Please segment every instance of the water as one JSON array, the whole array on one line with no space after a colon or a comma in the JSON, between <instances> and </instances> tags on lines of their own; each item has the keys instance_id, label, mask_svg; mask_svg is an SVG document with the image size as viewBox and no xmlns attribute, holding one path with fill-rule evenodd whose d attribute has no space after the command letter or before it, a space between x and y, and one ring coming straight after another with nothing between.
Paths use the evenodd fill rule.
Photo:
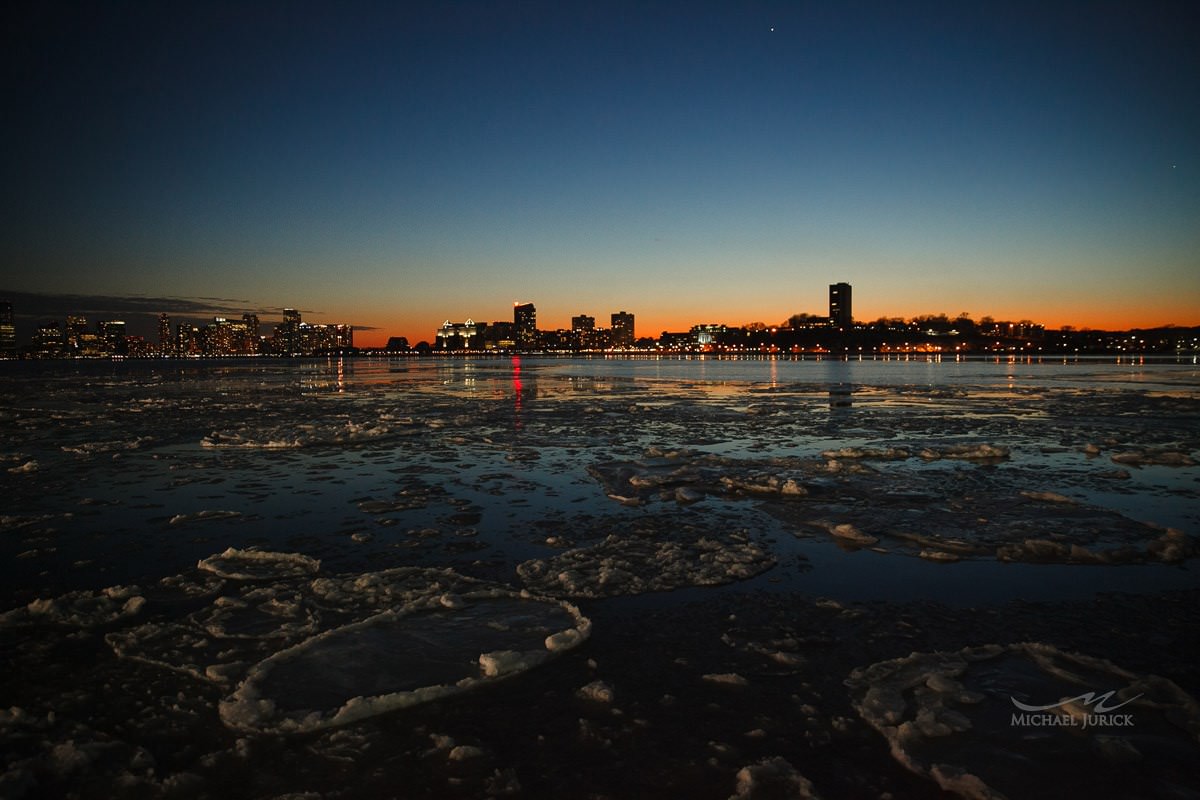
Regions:
<instances>
[{"instance_id":1,"label":"water","mask_svg":"<svg viewBox=\"0 0 1200 800\"><path fill-rule=\"evenodd\" d=\"M1109 629L1139 629L1113 591L1156 607L1198 588L1195 538L1200 531L1200 368L1193 360L377 359L0 363L0 560L9 666L0 707L20 707L23 715L4 719L7 789L172 795L224 791L247 797L337 786L340 763L414 781L413 796L482 796L515 786L573 797L558 770L591 752L600 726L619 753L639 737L573 691L596 677L618 683L617 706L649 719L659 747L680 731L654 711L681 669L725 673L728 660L762 659L767 633L749 651L724 644L754 614L782 642L790 620L811 617L838 639L856 625L879 658L915 647L888 643L897 620L922 618L911 635L939 648L1051 633L1087 647L1093 622L1071 629L1081 608L1109 607ZM399 641L417 657L392 677L370 668L372 686L452 683L471 671L461 664L417 667L423 638L433 659L453 632L455 654L505 650L502 618L423 609L449 591L512 593L524 588L574 604L595 623L592 641L525 663L553 700L536 724L554 726L591 718L592 729L568 731L572 747L516 751L485 735L489 721L542 686L520 678L473 693L484 705L447 701L378 715L311 744L321 756L291 771L265 762L299 752L290 738L258 740L251 753L217 711L259 660L327 635L323 666L367 648L376 666ZM713 757L703 742L661 765L611 766L578 792L623 793L618 773L664 781L660 795L728 796L734 789L713 777L770 750L744 745ZM319 572L245 580L214 577L196 564L229 548L319 560ZM828 738L834 716L854 717L836 678L866 654L839 646L815 656L833 684L809 706L834 705L816 726ZM1137 662L1190 632L1163 623L1150 650L1092 642L1095 656ZM644 670L625 665L626 630L672 642L682 655L656 661L637 644ZM1004 607L1018 623L990 623L965 640L943 615ZM483 762L438 751L439 720L456 720ZM732 720L700 724L710 699L675 714L710 738L740 736ZM901 795L924 785L876 762L871 786ZM388 626L364 621L390 608L418 614L386 643ZM244 641L202 622L241 608ZM362 777L355 794L387 796L386 780ZM304 684L307 696L354 694L350 688ZM98 697L113 688L130 696L101 713ZM1017 611L1039 604L1058 609L1041 620ZM334 596L320 589L326 579L358 588ZM142 693L143 686L176 699L173 710ZM400 755L381 761L373 748L386 744ZM530 653L528 633L512 650ZM513 725L532 736L533 720Z\"/></svg>"}]
</instances>

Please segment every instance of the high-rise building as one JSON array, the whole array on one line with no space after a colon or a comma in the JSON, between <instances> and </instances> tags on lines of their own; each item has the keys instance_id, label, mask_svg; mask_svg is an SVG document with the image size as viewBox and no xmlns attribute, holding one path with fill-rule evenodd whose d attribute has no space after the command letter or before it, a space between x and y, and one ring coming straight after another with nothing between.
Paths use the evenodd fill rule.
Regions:
<instances>
[{"instance_id":1,"label":"high-rise building","mask_svg":"<svg viewBox=\"0 0 1200 800\"><path fill-rule=\"evenodd\" d=\"M283 310L283 322L274 329L274 351L284 355L288 355L298 352L300 348L300 337L301 315L296 309L287 308Z\"/></svg>"},{"instance_id":2,"label":"high-rise building","mask_svg":"<svg viewBox=\"0 0 1200 800\"><path fill-rule=\"evenodd\" d=\"M99 336L108 352L117 355L127 355L126 330L126 322L119 320L103 320L97 322L97 331Z\"/></svg>"},{"instance_id":3,"label":"high-rise building","mask_svg":"<svg viewBox=\"0 0 1200 800\"><path fill-rule=\"evenodd\" d=\"M634 332L634 314L621 311L611 314L612 344L616 347L632 347L635 339Z\"/></svg>"},{"instance_id":4,"label":"high-rise building","mask_svg":"<svg viewBox=\"0 0 1200 800\"><path fill-rule=\"evenodd\" d=\"M33 351L34 356L40 358L57 358L66 355L63 333L57 321L51 321L38 326L35 332Z\"/></svg>"},{"instance_id":5,"label":"high-rise building","mask_svg":"<svg viewBox=\"0 0 1200 800\"><path fill-rule=\"evenodd\" d=\"M159 353L164 356L173 355L175 350L172 339L170 321L169 316L165 313L161 313L158 320L159 324L159 330L158 334L159 342Z\"/></svg>"},{"instance_id":6,"label":"high-rise building","mask_svg":"<svg viewBox=\"0 0 1200 800\"><path fill-rule=\"evenodd\" d=\"M538 341L538 332L536 320L536 310L533 303L515 303L514 308L514 325L518 347L527 348L536 346Z\"/></svg>"},{"instance_id":7,"label":"high-rise building","mask_svg":"<svg viewBox=\"0 0 1200 800\"><path fill-rule=\"evenodd\" d=\"M829 285L829 322L830 326L846 331L852 329L853 325L851 298L851 288L850 284L842 282Z\"/></svg>"},{"instance_id":8,"label":"high-rise building","mask_svg":"<svg viewBox=\"0 0 1200 800\"><path fill-rule=\"evenodd\" d=\"M579 332L590 332L595 330L595 317L583 314L572 317L572 331Z\"/></svg>"},{"instance_id":9,"label":"high-rise building","mask_svg":"<svg viewBox=\"0 0 1200 800\"><path fill-rule=\"evenodd\" d=\"M16 341L15 324L11 302L0 302L0 354L10 355L16 351Z\"/></svg>"},{"instance_id":10,"label":"high-rise building","mask_svg":"<svg viewBox=\"0 0 1200 800\"><path fill-rule=\"evenodd\" d=\"M83 346L84 337L87 333L87 324L86 317L77 315L71 315L66 317L65 334L65 343L68 351L75 355L79 354Z\"/></svg>"},{"instance_id":11,"label":"high-rise building","mask_svg":"<svg viewBox=\"0 0 1200 800\"><path fill-rule=\"evenodd\" d=\"M242 317L243 323L246 327L248 337L247 346L247 354L258 354L260 351L261 338L260 331L260 323L256 314L248 313L244 313Z\"/></svg>"},{"instance_id":12,"label":"high-rise building","mask_svg":"<svg viewBox=\"0 0 1200 800\"><path fill-rule=\"evenodd\" d=\"M175 350L178 355L185 356L199 355L202 351L202 338L200 328L191 324L179 323L176 328Z\"/></svg>"}]
</instances>

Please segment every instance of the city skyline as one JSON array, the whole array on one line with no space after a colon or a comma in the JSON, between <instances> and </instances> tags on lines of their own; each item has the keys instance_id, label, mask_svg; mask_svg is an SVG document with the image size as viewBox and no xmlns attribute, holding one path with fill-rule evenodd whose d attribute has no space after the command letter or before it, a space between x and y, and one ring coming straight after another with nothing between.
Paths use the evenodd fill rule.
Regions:
<instances>
[{"instance_id":1,"label":"city skyline","mask_svg":"<svg viewBox=\"0 0 1200 800\"><path fill-rule=\"evenodd\" d=\"M653 309L635 314L622 309L603 316L611 316L611 328L596 325L594 314L567 313L567 324L539 324L535 301L511 303L512 320L498 320L493 316L461 314L432 314L443 320L431 331L417 331L412 335L344 322L313 321L313 311L277 306L254 306L223 298L195 298L99 297L96 305L88 305L85 295L0 294L8 328L19 345L36 339L38 329L51 324L65 329L84 321L99 326L115 323L131 336L155 343L161 339L161 319L169 317L173 325L187 325L194 328L226 321L226 317L252 318L256 324L277 328L288 323L289 315L310 315L304 324L351 331L355 348L384 349L391 340L404 339L415 345L418 341L434 344L447 332L447 325L512 325L526 332L521 344L530 347L532 334L577 331L582 327L607 333L618 329L617 318L627 316L630 326L634 317L658 319ZM834 330L886 321L910 323L928 318L999 320L1034 325L1044 330L1120 332L1176 328L1188 329L1200 326L1174 324L1099 328L1071 325L1048 325L1027 315L1004 316L988 313L933 311L915 315L889 313L867 316L860 315L850 301L852 285L844 281L827 285L827 307L793 311L783 319L732 320L724 317L719 309L711 309L668 329L640 323L636 337L632 331L622 335L623 343L712 326L733 329L761 327L785 329L802 318L826 320ZM33 311L7 299L14 296L27 301L33 298ZM542 319L557 320L565 315L559 310L546 314L543 309ZM315 312L324 321L329 315ZM14 318L25 323L13 325Z\"/></svg>"},{"instance_id":2,"label":"city skyline","mask_svg":"<svg viewBox=\"0 0 1200 800\"><path fill-rule=\"evenodd\" d=\"M393 353L639 353L704 353L738 355L824 355L999 354L1032 356L1046 354L1194 354L1200 346L1200 326L1168 326L1128 330L1054 329L1031 319L972 318L968 313L858 319L853 313L852 286L845 282L829 283L827 313L798 312L778 324L758 322L736 325L712 321L695 322L677 330L637 336L634 313L623 310L609 314L609 327L597 326L594 315L573 315L570 329L539 327L534 302L513 302L511 320L445 320L430 339L409 340L407 336L389 336L384 346L355 341L353 324L308 322L296 308L283 308L278 323L247 310L237 319L223 313L206 320L172 318L165 311L152 318L158 335L152 339L144 328L104 314L92 323L85 314L66 312L64 321L41 319L24 338L14 324L16 315L11 301L0 300L0 358L184 358L261 356L284 357L382 352ZM263 323L274 326L268 335Z\"/></svg>"},{"instance_id":3,"label":"city skyline","mask_svg":"<svg viewBox=\"0 0 1200 800\"><path fill-rule=\"evenodd\" d=\"M737 325L823 310L828 279L871 288L855 296L857 319L961 312L1079 327L1123 329L1200 324L1200 109L1200 58L1187 36L1188 5L1011 4L987 8L934 3L820 8L790 4L629 4L596 8L462 3L336 9L262 5L236 11L211 5L25 8L10 27L5 81L15 114L4 134L6 191L0 236L7 294L172 299L200 308L216 293L233 299L216 312L255 312L280 299L319 322L352 321L362 345L381 346L390 335L426 340L445 318L502 319L508 303L535 296L545 329L569 328L571 316L633 307L643 331L677 330L716 314Z\"/></svg>"}]
</instances>

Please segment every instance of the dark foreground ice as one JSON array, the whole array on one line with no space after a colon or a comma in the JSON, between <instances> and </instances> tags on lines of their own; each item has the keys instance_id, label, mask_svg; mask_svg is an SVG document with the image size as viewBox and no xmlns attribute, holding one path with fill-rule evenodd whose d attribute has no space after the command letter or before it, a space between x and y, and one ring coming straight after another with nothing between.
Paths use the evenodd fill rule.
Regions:
<instances>
[{"instance_id":1,"label":"dark foreground ice","mask_svg":"<svg viewBox=\"0 0 1200 800\"><path fill-rule=\"evenodd\" d=\"M564 361L511 360L9 365L0 392L0 552L7 602L0 610L0 797L925 797L1200 796L1195 613L1200 436L1200 378L1193 363Z\"/></svg>"}]
</instances>

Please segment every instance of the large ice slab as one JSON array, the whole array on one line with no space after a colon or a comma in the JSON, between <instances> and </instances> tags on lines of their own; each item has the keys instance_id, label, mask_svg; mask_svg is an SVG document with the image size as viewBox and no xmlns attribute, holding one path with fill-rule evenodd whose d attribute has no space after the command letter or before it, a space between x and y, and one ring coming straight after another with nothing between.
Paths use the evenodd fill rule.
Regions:
<instances>
[{"instance_id":1,"label":"large ice slab","mask_svg":"<svg viewBox=\"0 0 1200 800\"><path fill-rule=\"evenodd\" d=\"M311 731L353 723L365 718L463 692L530 670L586 638L591 624L571 605L494 591L465 594L449 604L438 598L391 611L311 637L256 664L233 693L219 705L224 723L242 731L287 733Z\"/></svg>"}]
</instances>

